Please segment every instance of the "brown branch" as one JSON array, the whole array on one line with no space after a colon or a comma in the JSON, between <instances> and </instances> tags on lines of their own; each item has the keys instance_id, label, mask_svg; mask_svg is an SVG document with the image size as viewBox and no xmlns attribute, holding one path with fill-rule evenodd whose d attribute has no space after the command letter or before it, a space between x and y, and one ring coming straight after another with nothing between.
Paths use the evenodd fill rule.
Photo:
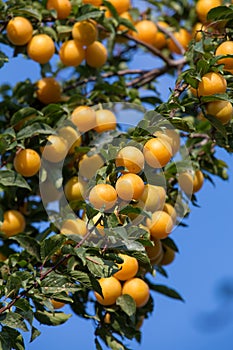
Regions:
<instances>
[{"instance_id":1,"label":"brown branch","mask_svg":"<svg viewBox=\"0 0 233 350\"><path fill-rule=\"evenodd\" d=\"M175 44L178 48L180 50L180 54L183 55L184 55L186 51L184 47L181 44L176 38L173 33L169 30L165 28L157 23L156 25L160 31L167 35Z\"/></svg>"},{"instance_id":2,"label":"brown branch","mask_svg":"<svg viewBox=\"0 0 233 350\"><path fill-rule=\"evenodd\" d=\"M146 84L147 84L157 77L163 74L168 71L169 67L165 65L166 66L164 66L160 68L156 68L147 72L141 76L136 78L128 83L127 82L127 87L133 87L131 86L138 87L142 86Z\"/></svg>"},{"instance_id":3,"label":"brown branch","mask_svg":"<svg viewBox=\"0 0 233 350\"><path fill-rule=\"evenodd\" d=\"M146 48L147 49L156 56L163 60L168 66L172 65L172 61L174 60L171 60L167 57L159 50L155 47L139 39L138 38L126 33L127 34L123 34L119 35L122 36L130 40L135 42L140 45Z\"/></svg>"},{"instance_id":4,"label":"brown branch","mask_svg":"<svg viewBox=\"0 0 233 350\"><path fill-rule=\"evenodd\" d=\"M126 70L121 70L117 72L111 72L105 73L100 76L102 79L106 79L111 77L118 76L134 75L139 74L144 74L150 71L146 70L138 69L124 69ZM64 92L66 92L75 88L82 85L87 84L87 83L96 81L98 77L96 76L91 76L91 77L83 79L84 80L78 81L74 84L70 85L64 89Z\"/></svg>"},{"instance_id":5,"label":"brown branch","mask_svg":"<svg viewBox=\"0 0 233 350\"><path fill-rule=\"evenodd\" d=\"M187 83L177 82L171 99L169 102L170 103L174 103L175 101L175 99L179 98L180 95L185 91L188 86L188 84ZM173 108L170 113L170 117L172 118L174 117L176 112L178 108Z\"/></svg>"}]
</instances>

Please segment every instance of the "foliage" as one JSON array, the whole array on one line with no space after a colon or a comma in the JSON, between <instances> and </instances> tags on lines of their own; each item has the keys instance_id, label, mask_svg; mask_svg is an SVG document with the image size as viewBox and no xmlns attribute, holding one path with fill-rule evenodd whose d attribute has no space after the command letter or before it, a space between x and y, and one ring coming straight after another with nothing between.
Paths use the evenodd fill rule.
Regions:
<instances>
[{"instance_id":1,"label":"foliage","mask_svg":"<svg viewBox=\"0 0 233 350\"><path fill-rule=\"evenodd\" d=\"M54 40L56 52L52 59L40 65L42 78L53 77L61 84L61 98L45 105L38 96L37 82L28 79L13 86L2 84L0 88L0 189L0 219L1 225L0 268L0 320L1 326L0 347L5 350L25 348L23 332L31 332L31 342L41 334L34 326L34 319L48 326L58 326L68 320L71 315L55 309L53 299L70 305L72 313L82 318L95 321L95 348L100 350L104 344L112 349L128 349L123 343L127 339L141 341L139 324L142 319L149 317L153 310L153 292L160 293L178 300L183 300L179 293L169 287L154 282L156 272L167 277L166 264L173 262L168 256L169 248L175 253L179 250L171 237L160 237L160 259L151 260L147 248L155 245L157 237L151 239L147 223L154 220L152 210L138 205L140 198L134 198L126 204L119 201L115 210L108 212L105 207L107 203L94 208L86 196L80 195L67 201L63 193L65 185L72 177L80 176L81 163L87 155L100 154L103 163L88 180L84 181L86 194L97 184L110 184L114 188L121 172L128 170L123 166L117 166L116 160L119 150L128 145L143 151L147 142L153 138L160 139L153 134L173 127L179 134L181 145L179 151L180 157L175 156L161 169L151 168L147 163L139 174L143 182L166 188L166 201L174 206L178 215L177 225L187 225L180 221L190 215L190 203L197 206L197 194L180 191L179 174L189 169L192 175L200 169L206 179L214 183L214 176L227 180L227 164L217 157L217 148L224 148L228 153L233 153L233 125L232 118L223 124L217 115L208 115L206 106L213 101L227 101L232 104L233 68L226 70L223 64L218 62L226 55L216 56L214 51L222 42L232 39L233 5L223 6L211 10L208 15L208 24L193 34L188 47L184 47L173 37L180 27L185 28L190 32L198 20L195 10L196 1L144 1L145 11L134 1L129 11L132 21L120 15L110 1L103 1L105 9L88 4L83 4L81 0L71 0L72 8L70 15L64 19L58 19L56 10L46 10L46 1L0 1L0 67L4 66L11 58L5 52L7 46L11 48L14 56L23 55L23 59L28 59L27 45L21 46L14 45L9 41L6 30L8 22L17 15L27 18L33 26L33 34L47 34ZM48 148L47 138L51 135L58 135L63 126L73 126L73 110L79 106L92 106L114 110L116 102L120 104L122 115L127 106L144 115L140 121L127 126L127 122L99 133L93 126L81 135L82 141L60 163L43 157L40 172L27 178L15 170L14 157L24 148L36 150L42 157L43 149ZM118 254L123 252L135 257L140 265L137 276L146 281L151 291L150 298L144 306L136 308L135 300L127 294L119 296L114 305L103 306L95 300L93 291L103 294L98 279L111 277L118 269L122 261ZM101 67L92 67L83 60L81 64L67 68L60 60L58 55L62 43L72 39L72 30L74 23L90 20L98 29L98 39L107 48L108 58ZM135 34L135 23L143 19L167 22L168 29L158 24L159 31L167 39L163 47L146 42ZM198 94L198 87L204 75L209 72L220 73L227 81L227 89L224 93ZM4 229L4 214L10 210L20 211L26 221L26 227L15 234L7 235ZM62 228L61 216L67 220L78 218L86 222L87 232L80 236L69 227L68 234ZM154 69L135 68L132 62L139 52L154 59ZM165 102L160 93L162 83L157 78L169 74L174 83L169 97ZM47 188L42 186L47 182L51 183L49 189L55 195L59 208L58 212L53 206L46 207ZM173 40L180 51L180 55L170 51L167 40ZM113 13L109 18L105 14L106 9ZM140 218L143 225L139 225L135 217ZM106 314L110 314L110 322L106 322ZM227 58L232 58L232 54L227 53ZM145 113L145 105L150 111ZM196 35L201 35L199 42Z\"/></svg>"}]
</instances>

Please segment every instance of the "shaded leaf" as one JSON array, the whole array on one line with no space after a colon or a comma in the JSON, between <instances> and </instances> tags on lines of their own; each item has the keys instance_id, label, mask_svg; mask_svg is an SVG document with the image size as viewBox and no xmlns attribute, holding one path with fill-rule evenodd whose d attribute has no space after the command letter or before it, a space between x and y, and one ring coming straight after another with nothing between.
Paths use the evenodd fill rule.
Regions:
<instances>
[{"instance_id":1,"label":"shaded leaf","mask_svg":"<svg viewBox=\"0 0 233 350\"><path fill-rule=\"evenodd\" d=\"M175 299L182 301L184 301L184 300L179 293L175 291L175 290L164 285L157 284L153 284L149 282L148 284L149 284L150 289L154 291L169 297Z\"/></svg>"},{"instance_id":2,"label":"shaded leaf","mask_svg":"<svg viewBox=\"0 0 233 350\"><path fill-rule=\"evenodd\" d=\"M54 134L56 133L53 128L52 128L48 125L44 123L41 123L37 122L27 126L18 132L17 137L18 141L19 140L32 137L36 135L45 134L46 135Z\"/></svg>"},{"instance_id":3,"label":"shaded leaf","mask_svg":"<svg viewBox=\"0 0 233 350\"><path fill-rule=\"evenodd\" d=\"M40 337L41 332L36 328L33 326L32 325L31 333L30 342L33 342L39 335Z\"/></svg>"},{"instance_id":4,"label":"shaded leaf","mask_svg":"<svg viewBox=\"0 0 233 350\"><path fill-rule=\"evenodd\" d=\"M129 317L133 316L136 312L136 304L133 298L129 295L125 294L117 298L116 305L118 305Z\"/></svg>"},{"instance_id":5,"label":"shaded leaf","mask_svg":"<svg viewBox=\"0 0 233 350\"><path fill-rule=\"evenodd\" d=\"M72 315L70 314L66 314L62 312L54 312L44 311L38 310L35 314L35 318L38 319L36 320L42 324L44 324L50 326L57 326L62 324L66 322Z\"/></svg>"},{"instance_id":6,"label":"shaded leaf","mask_svg":"<svg viewBox=\"0 0 233 350\"><path fill-rule=\"evenodd\" d=\"M40 246L38 242L34 239L31 237L24 235L16 235L18 236L13 236L12 239L13 240L17 241L29 254L33 256L39 261L41 260L40 257Z\"/></svg>"},{"instance_id":7,"label":"shaded leaf","mask_svg":"<svg viewBox=\"0 0 233 350\"><path fill-rule=\"evenodd\" d=\"M0 173L0 186L9 187L15 186L17 187L24 188L29 190L31 189L26 180L18 173L12 170L1 170Z\"/></svg>"},{"instance_id":8,"label":"shaded leaf","mask_svg":"<svg viewBox=\"0 0 233 350\"><path fill-rule=\"evenodd\" d=\"M1 321L2 325L3 323L4 325L14 329L20 329L23 331L27 332L28 330L28 329L23 319L23 318L20 314L13 312L10 311L6 313L5 316L4 320Z\"/></svg>"},{"instance_id":9,"label":"shaded leaf","mask_svg":"<svg viewBox=\"0 0 233 350\"><path fill-rule=\"evenodd\" d=\"M0 334L0 349L3 350L13 350L11 349L19 350L23 350L25 349L24 342L22 335L17 330L10 328L6 326L3 326L1 331Z\"/></svg>"},{"instance_id":10,"label":"shaded leaf","mask_svg":"<svg viewBox=\"0 0 233 350\"><path fill-rule=\"evenodd\" d=\"M45 240L41 243L41 247L40 252L41 258L44 262L47 258L48 259L61 248L66 239L63 235L57 234Z\"/></svg>"}]
</instances>

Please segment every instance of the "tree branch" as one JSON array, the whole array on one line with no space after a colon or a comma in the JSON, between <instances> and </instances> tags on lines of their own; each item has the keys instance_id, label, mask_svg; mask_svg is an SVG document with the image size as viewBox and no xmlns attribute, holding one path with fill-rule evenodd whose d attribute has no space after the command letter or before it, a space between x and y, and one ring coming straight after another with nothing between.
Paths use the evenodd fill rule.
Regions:
<instances>
[{"instance_id":1,"label":"tree branch","mask_svg":"<svg viewBox=\"0 0 233 350\"><path fill-rule=\"evenodd\" d=\"M72 254L68 253L70 254L67 254L63 257L53 266L49 269L43 274L40 275L39 281L35 281L31 286L21 292L10 302L5 306L0 309L0 314L1 314L10 309L16 302L18 300L26 296L28 292L32 290L34 288L38 288L40 282L42 282L48 275L54 271L61 265L70 258L72 257ZM95 229L97 225L101 222L102 217L100 217L95 224L87 233L75 247L76 249L82 246L90 236Z\"/></svg>"},{"instance_id":2,"label":"tree branch","mask_svg":"<svg viewBox=\"0 0 233 350\"><path fill-rule=\"evenodd\" d=\"M149 83L157 77L163 74L168 71L169 67L165 65L164 66L160 68L156 68L147 72L146 72L141 76L136 78L128 83L127 82L127 87L139 87Z\"/></svg>"},{"instance_id":3,"label":"tree branch","mask_svg":"<svg viewBox=\"0 0 233 350\"><path fill-rule=\"evenodd\" d=\"M184 55L186 51L185 49L180 43L171 31L163 27L157 23L156 26L158 27L159 31L163 32L165 34L173 41L180 51L180 54L183 55Z\"/></svg>"},{"instance_id":4,"label":"tree branch","mask_svg":"<svg viewBox=\"0 0 233 350\"><path fill-rule=\"evenodd\" d=\"M126 70L121 70L117 72L110 72L102 74L101 77L102 79L106 79L111 77L118 76L135 75L137 74L142 75L148 72L149 72L149 70L135 69L124 69ZM81 86L88 83L93 82L97 80L97 77L95 76L91 76L91 77L83 79L84 80L78 81L74 84L67 86L69 87L64 88L64 92L70 91L71 90L79 86Z\"/></svg>"}]
</instances>

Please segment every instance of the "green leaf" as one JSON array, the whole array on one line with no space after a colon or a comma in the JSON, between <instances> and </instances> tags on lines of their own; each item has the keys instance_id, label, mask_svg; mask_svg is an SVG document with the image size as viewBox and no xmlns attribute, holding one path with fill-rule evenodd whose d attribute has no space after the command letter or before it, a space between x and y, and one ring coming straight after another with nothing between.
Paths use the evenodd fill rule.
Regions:
<instances>
[{"instance_id":1,"label":"green leaf","mask_svg":"<svg viewBox=\"0 0 233 350\"><path fill-rule=\"evenodd\" d=\"M31 310L31 308L30 304L28 300L24 298L22 298L18 299L15 303L14 306L23 311L26 312L30 310Z\"/></svg>"},{"instance_id":2,"label":"green leaf","mask_svg":"<svg viewBox=\"0 0 233 350\"><path fill-rule=\"evenodd\" d=\"M153 284L149 282L148 282L150 289L154 291L169 297L175 299L182 301L184 301L184 300L179 293L175 291L175 290L164 285L157 284Z\"/></svg>"},{"instance_id":3,"label":"green leaf","mask_svg":"<svg viewBox=\"0 0 233 350\"><path fill-rule=\"evenodd\" d=\"M3 326L1 331L0 334L0 349L3 350L13 350L11 349L19 350L23 350L25 349L24 342L22 335L16 330L6 326Z\"/></svg>"},{"instance_id":4,"label":"green leaf","mask_svg":"<svg viewBox=\"0 0 233 350\"><path fill-rule=\"evenodd\" d=\"M218 20L232 20L233 18L233 10L231 6L230 7L226 6L219 6L214 8L213 8L208 12L207 16L207 20L210 21L214 21L214 22Z\"/></svg>"},{"instance_id":5,"label":"green leaf","mask_svg":"<svg viewBox=\"0 0 233 350\"><path fill-rule=\"evenodd\" d=\"M11 186L23 188L30 190L32 190L31 189L27 182L21 175L16 172L12 170L1 170L0 173L0 186L9 187L13 187Z\"/></svg>"},{"instance_id":6,"label":"green leaf","mask_svg":"<svg viewBox=\"0 0 233 350\"><path fill-rule=\"evenodd\" d=\"M195 130L195 128L193 124L190 120L185 120L181 118L175 117L172 118L168 120L173 124L173 126L177 129L182 130L188 132L196 131Z\"/></svg>"},{"instance_id":7,"label":"green leaf","mask_svg":"<svg viewBox=\"0 0 233 350\"><path fill-rule=\"evenodd\" d=\"M134 252L133 251L132 256L136 258L140 264L145 265L146 265L150 264L150 261L147 254L142 252Z\"/></svg>"},{"instance_id":8,"label":"green leaf","mask_svg":"<svg viewBox=\"0 0 233 350\"><path fill-rule=\"evenodd\" d=\"M92 289L96 290L96 291L101 293L101 289L98 282L94 288L93 287L93 280L96 280L92 278L91 277L90 272L89 274L85 272L81 271L71 271L70 274L73 278L75 278L77 282L78 282L86 288L91 290ZM98 290L95 289L97 288Z\"/></svg>"},{"instance_id":9,"label":"green leaf","mask_svg":"<svg viewBox=\"0 0 233 350\"><path fill-rule=\"evenodd\" d=\"M59 25L55 27L57 28L56 29L59 34L65 34L70 33L72 32L72 28L71 26Z\"/></svg>"},{"instance_id":10,"label":"green leaf","mask_svg":"<svg viewBox=\"0 0 233 350\"><path fill-rule=\"evenodd\" d=\"M151 214L145 211L138 207L135 207L131 205L127 205L127 206L122 209L121 209L119 213L123 215L133 214L144 215L144 216L150 218L151 220Z\"/></svg>"},{"instance_id":11,"label":"green leaf","mask_svg":"<svg viewBox=\"0 0 233 350\"><path fill-rule=\"evenodd\" d=\"M57 234L45 240L41 243L41 248L40 253L42 261L44 261L48 259L61 248L64 243L66 239L63 235L59 234Z\"/></svg>"},{"instance_id":12,"label":"green leaf","mask_svg":"<svg viewBox=\"0 0 233 350\"><path fill-rule=\"evenodd\" d=\"M43 134L45 135L56 134L56 132L48 125L44 123L41 123L37 122L27 126L18 132L17 136L17 140L21 140L23 139L30 138L37 135Z\"/></svg>"},{"instance_id":13,"label":"green leaf","mask_svg":"<svg viewBox=\"0 0 233 350\"><path fill-rule=\"evenodd\" d=\"M84 5L79 13L80 15L76 17L76 21L83 21L89 19L97 19L103 17L103 12L101 11L97 8L93 6L89 5Z\"/></svg>"},{"instance_id":14,"label":"green leaf","mask_svg":"<svg viewBox=\"0 0 233 350\"><path fill-rule=\"evenodd\" d=\"M50 326L57 326L65 323L72 315L70 314L66 314L62 312L53 312L37 310L39 311L35 312L35 317L39 323Z\"/></svg>"},{"instance_id":15,"label":"green leaf","mask_svg":"<svg viewBox=\"0 0 233 350\"><path fill-rule=\"evenodd\" d=\"M43 26L41 29L43 32L44 33L51 37L54 41L57 41L58 39L56 31L52 28L48 26Z\"/></svg>"},{"instance_id":16,"label":"green leaf","mask_svg":"<svg viewBox=\"0 0 233 350\"><path fill-rule=\"evenodd\" d=\"M24 321L22 316L19 314L14 312L8 311L10 312L5 313L5 317L4 320L1 321L2 325L3 323L4 325L14 329L20 329L23 331L27 332L28 330L28 329Z\"/></svg>"},{"instance_id":17,"label":"green leaf","mask_svg":"<svg viewBox=\"0 0 233 350\"><path fill-rule=\"evenodd\" d=\"M103 349L100 344L100 342L99 342L97 337L96 336L95 341L96 350L103 350Z\"/></svg>"},{"instance_id":18,"label":"green leaf","mask_svg":"<svg viewBox=\"0 0 233 350\"><path fill-rule=\"evenodd\" d=\"M107 335L106 338L107 344L110 349L115 350L130 350L130 349L124 346L123 343L116 338L111 335Z\"/></svg>"},{"instance_id":19,"label":"green leaf","mask_svg":"<svg viewBox=\"0 0 233 350\"><path fill-rule=\"evenodd\" d=\"M129 295L125 294L117 298L116 303L122 310L124 312L130 317L134 315L136 312L136 304L133 298Z\"/></svg>"},{"instance_id":20,"label":"green leaf","mask_svg":"<svg viewBox=\"0 0 233 350\"><path fill-rule=\"evenodd\" d=\"M20 289L22 285L20 277L13 274L8 277L6 285L7 295L8 295L12 297L17 295L19 290Z\"/></svg>"},{"instance_id":21,"label":"green leaf","mask_svg":"<svg viewBox=\"0 0 233 350\"><path fill-rule=\"evenodd\" d=\"M29 254L33 256L39 261L41 260L40 257L40 246L38 242L33 238L25 235L18 235L12 237L12 240L16 240Z\"/></svg>"},{"instance_id":22,"label":"green leaf","mask_svg":"<svg viewBox=\"0 0 233 350\"><path fill-rule=\"evenodd\" d=\"M33 326L32 325L31 333L30 342L33 342L39 335L40 337L41 332L36 328Z\"/></svg>"},{"instance_id":23,"label":"green leaf","mask_svg":"<svg viewBox=\"0 0 233 350\"><path fill-rule=\"evenodd\" d=\"M179 250L173 239L172 239L169 237L166 238L161 240L162 243L170 248L176 252L179 252Z\"/></svg>"},{"instance_id":24,"label":"green leaf","mask_svg":"<svg viewBox=\"0 0 233 350\"><path fill-rule=\"evenodd\" d=\"M87 261L87 266L89 270L94 276L99 277L108 277L114 273L118 271L118 270L113 261L105 260L102 259L94 256L90 256L86 255Z\"/></svg>"},{"instance_id":25,"label":"green leaf","mask_svg":"<svg viewBox=\"0 0 233 350\"><path fill-rule=\"evenodd\" d=\"M41 288L43 293L47 295L50 294L56 295L56 294L65 292L66 291L70 288L72 288L72 285L67 277L61 274L55 273L54 271L50 273L46 276L46 277L41 283ZM67 300L69 301L70 299L68 298Z\"/></svg>"},{"instance_id":26,"label":"green leaf","mask_svg":"<svg viewBox=\"0 0 233 350\"><path fill-rule=\"evenodd\" d=\"M211 115L207 115L209 114L205 115L206 119L208 119L212 126L219 131L219 132L226 140L228 139L227 132L226 128L225 127L218 119Z\"/></svg>"},{"instance_id":27,"label":"green leaf","mask_svg":"<svg viewBox=\"0 0 233 350\"><path fill-rule=\"evenodd\" d=\"M37 115L38 113L38 112L35 108L29 107L25 107L14 113L11 119L11 125L14 125L21 121L21 120L25 118L33 115Z\"/></svg>"},{"instance_id":28,"label":"green leaf","mask_svg":"<svg viewBox=\"0 0 233 350\"><path fill-rule=\"evenodd\" d=\"M117 11L115 7L113 6L111 2L104 0L103 3L103 5L107 7L110 11L113 17L117 19L118 20L119 20L119 16Z\"/></svg>"},{"instance_id":29,"label":"green leaf","mask_svg":"<svg viewBox=\"0 0 233 350\"><path fill-rule=\"evenodd\" d=\"M128 28L134 31L136 31L135 27L131 21L127 19L120 17L119 18L119 25L123 25Z\"/></svg>"},{"instance_id":30,"label":"green leaf","mask_svg":"<svg viewBox=\"0 0 233 350\"><path fill-rule=\"evenodd\" d=\"M7 62L9 61L8 57L1 51L0 52L0 68Z\"/></svg>"},{"instance_id":31,"label":"green leaf","mask_svg":"<svg viewBox=\"0 0 233 350\"><path fill-rule=\"evenodd\" d=\"M39 21L40 21L42 20L42 16L40 12L35 9L35 8L34 8L27 7L18 9L16 8L12 9L12 13L16 16L27 16L32 17Z\"/></svg>"}]
</instances>

